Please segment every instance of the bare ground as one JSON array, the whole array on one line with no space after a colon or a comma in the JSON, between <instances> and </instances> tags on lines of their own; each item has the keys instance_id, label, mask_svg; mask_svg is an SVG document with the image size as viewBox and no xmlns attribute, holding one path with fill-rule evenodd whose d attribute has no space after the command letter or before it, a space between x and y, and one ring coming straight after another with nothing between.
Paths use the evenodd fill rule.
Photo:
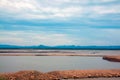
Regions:
<instances>
[{"instance_id":1,"label":"bare ground","mask_svg":"<svg viewBox=\"0 0 120 80\"><path fill-rule=\"evenodd\" d=\"M113 69L109 70L69 70L59 71L55 71L44 73L37 71L32 70L34 71L21 71L13 73L2 73L0 74L0 78L3 78L5 80L61 80L68 79L66 80L73 79L79 79L77 80L81 79L88 78L93 80L93 78L100 78L98 79L103 78L111 78L115 77L120 78L120 69Z\"/></svg>"}]
</instances>

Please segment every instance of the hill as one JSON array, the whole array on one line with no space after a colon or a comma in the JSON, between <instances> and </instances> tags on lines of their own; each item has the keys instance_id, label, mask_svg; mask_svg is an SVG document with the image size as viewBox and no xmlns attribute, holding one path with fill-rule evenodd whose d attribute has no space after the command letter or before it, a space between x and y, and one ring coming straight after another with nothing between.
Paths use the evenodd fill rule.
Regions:
<instances>
[{"instance_id":1,"label":"hill","mask_svg":"<svg viewBox=\"0 0 120 80\"><path fill-rule=\"evenodd\" d=\"M67 49L71 50L69 49L76 50L120 50L120 46L83 46L69 45L55 46L48 46L44 45L32 46L24 46L12 45L0 44L0 49Z\"/></svg>"}]
</instances>

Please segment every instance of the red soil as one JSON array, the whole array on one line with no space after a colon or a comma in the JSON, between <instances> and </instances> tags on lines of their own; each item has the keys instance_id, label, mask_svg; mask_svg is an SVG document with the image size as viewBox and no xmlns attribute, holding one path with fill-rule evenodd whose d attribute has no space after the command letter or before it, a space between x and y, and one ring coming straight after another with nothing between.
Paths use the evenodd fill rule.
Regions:
<instances>
[{"instance_id":1,"label":"red soil","mask_svg":"<svg viewBox=\"0 0 120 80\"><path fill-rule=\"evenodd\" d=\"M58 71L54 71L46 73L44 73L36 71L21 71L14 73L1 73L0 75L0 79L1 77L5 79L3 80L54 80L69 79L73 79L88 78L93 78L108 77L120 77L120 69L114 69L110 70L72 70Z\"/></svg>"}]
</instances>

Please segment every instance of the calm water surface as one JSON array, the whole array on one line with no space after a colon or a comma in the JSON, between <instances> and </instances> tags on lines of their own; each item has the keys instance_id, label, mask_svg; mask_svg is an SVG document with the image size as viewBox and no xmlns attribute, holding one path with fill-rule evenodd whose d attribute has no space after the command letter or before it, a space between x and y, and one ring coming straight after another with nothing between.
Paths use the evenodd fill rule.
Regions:
<instances>
[{"instance_id":1,"label":"calm water surface","mask_svg":"<svg viewBox=\"0 0 120 80\"><path fill-rule=\"evenodd\" d=\"M102 59L102 57L88 57L72 56L0 56L0 72L13 72L21 70L36 70L44 72L52 71L57 70L69 70L73 69L71 70L80 69L120 69L120 63L116 62L110 62Z\"/></svg>"}]
</instances>

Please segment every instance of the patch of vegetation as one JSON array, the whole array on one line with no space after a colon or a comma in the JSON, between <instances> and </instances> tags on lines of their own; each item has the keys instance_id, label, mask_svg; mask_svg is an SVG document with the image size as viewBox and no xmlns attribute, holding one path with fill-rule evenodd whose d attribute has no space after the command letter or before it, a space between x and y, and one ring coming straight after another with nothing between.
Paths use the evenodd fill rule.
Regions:
<instances>
[{"instance_id":1,"label":"patch of vegetation","mask_svg":"<svg viewBox=\"0 0 120 80\"><path fill-rule=\"evenodd\" d=\"M0 80L7 80L3 77L0 77Z\"/></svg>"}]
</instances>

